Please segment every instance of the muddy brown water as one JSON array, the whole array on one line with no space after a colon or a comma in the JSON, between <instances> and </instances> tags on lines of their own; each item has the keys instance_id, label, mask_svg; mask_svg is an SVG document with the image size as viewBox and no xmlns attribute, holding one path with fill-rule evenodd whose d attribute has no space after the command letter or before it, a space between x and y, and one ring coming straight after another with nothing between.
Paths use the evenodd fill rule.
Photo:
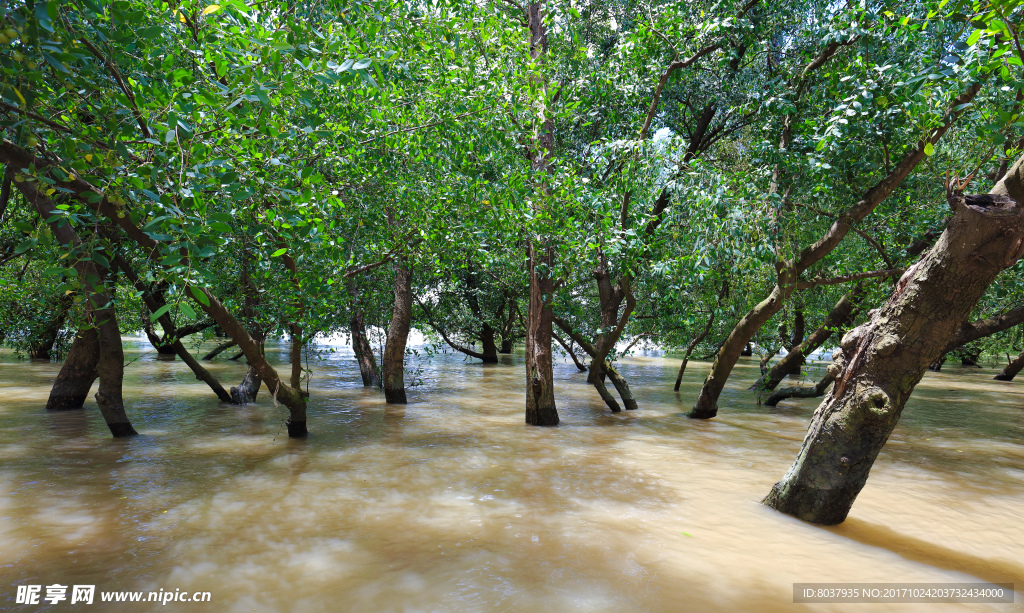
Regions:
<instances>
[{"instance_id":1,"label":"muddy brown water","mask_svg":"<svg viewBox=\"0 0 1024 613\"><path fill-rule=\"evenodd\" d=\"M308 441L288 440L283 422L287 412L262 391L255 406L224 406L178 361L165 361L138 339L128 339L125 400L140 437L112 440L91 399L85 410L51 415L42 408L59 364L20 361L10 352L0 352L0 610L74 610L68 602L55 605L15 605L16 584L95 584L97 591L134 590L210 591L212 603L156 605L96 602L85 611L294 611L933 611L928 604L792 604L793 582L1015 582L1016 604L943 604L940 611L1021 611L1024 561L1024 384L991 381L997 369L946 369L928 375L916 391L846 523L834 528L811 527L757 503L794 459L816 400L790 401L775 409L761 406L745 388L757 374L756 358L744 358L722 398L720 418L694 422L683 415L695 398L707 364L691 363L680 394L671 392L678 361L652 354L624 360L621 368L639 398L640 411L612 415L570 364L556 365L557 401L563 425L547 430L523 425L522 357L505 355L499 365L482 365L450 354L410 359L410 405L386 406L380 391L363 389L351 353L341 346L313 364ZM211 368L227 383L238 384L244 367L220 358Z\"/></svg>"}]
</instances>

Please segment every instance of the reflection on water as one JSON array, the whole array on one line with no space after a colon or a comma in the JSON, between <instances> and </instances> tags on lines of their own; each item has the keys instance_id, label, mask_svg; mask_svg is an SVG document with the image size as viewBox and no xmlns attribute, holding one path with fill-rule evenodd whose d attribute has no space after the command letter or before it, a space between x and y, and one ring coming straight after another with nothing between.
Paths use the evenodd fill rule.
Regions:
<instances>
[{"instance_id":1,"label":"reflection on water","mask_svg":"<svg viewBox=\"0 0 1024 613\"><path fill-rule=\"evenodd\" d=\"M807 399L764 408L744 389L757 374L756 360L741 363L722 399L719 419L695 422L682 416L696 396L706 365L692 363L680 394L671 392L678 363L651 355L623 363L642 410L611 415L571 364L557 365L557 399L563 425L551 430L523 425L522 359L503 355L503 364L480 365L449 354L413 363L425 385L412 389L408 406L386 406L379 391L363 389L352 355L341 348L316 366L309 411L310 439L287 439L284 410L263 393L257 404L240 408L221 404L179 361L158 360L148 346L131 346L125 391L129 413L141 436L125 441L111 439L92 400L85 411L49 414L42 409L58 365L23 362L0 352L0 609L41 610L47 607L14 605L15 584L96 584L100 590L212 591L213 604L168 604L168 610L271 611L791 611L793 582L930 582L986 580L1024 585L1024 444L1024 383L993 382L989 371L951 369L928 375L915 394L846 524L827 529L801 523L757 504L794 458L816 401ZM244 366L220 360L211 367L228 385L241 379ZM943 611L1012 610L1022 606L1016 605L944 605ZM929 611L930 605L856 605L857 610ZM96 604L92 610L149 611L154 605ZM841 611L853 605L800 605L800 610Z\"/></svg>"}]
</instances>

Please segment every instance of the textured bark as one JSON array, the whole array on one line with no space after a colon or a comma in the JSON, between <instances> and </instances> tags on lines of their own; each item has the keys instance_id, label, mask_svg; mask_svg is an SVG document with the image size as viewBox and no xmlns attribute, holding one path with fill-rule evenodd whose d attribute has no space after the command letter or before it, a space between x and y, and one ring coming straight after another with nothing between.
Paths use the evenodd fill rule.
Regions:
<instances>
[{"instance_id":1,"label":"textured bark","mask_svg":"<svg viewBox=\"0 0 1024 613\"><path fill-rule=\"evenodd\" d=\"M799 398L807 398L823 396L829 387L835 381L835 374L830 370L814 387L791 387L779 389L769 396L765 403L768 406L775 406L783 400L794 397Z\"/></svg>"},{"instance_id":2,"label":"textured bark","mask_svg":"<svg viewBox=\"0 0 1024 613\"><path fill-rule=\"evenodd\" d=\"M525 367L526 371L526 405L525 420L527 424L541 426L553 426L559 423L554 395L552 345L552 329L553 315L550 301L554 291L554 283L549 273L554 263L554 251L548 246L536 245L531 241L527 248L529 280L529 301L526 325ZM537 265L543 265L539 270Z\"/></svg>"},{"instance_id":3,"label":"textured bark","mask_svg":"<svg viewBox=\"0 0 1024 613\"><path fill-rule=\"evenodd\" d=\"M388 327L386 341L382 363L383 375L383 384L386 402L392 404L405 404L407 400L404 384L404 356L411 323L412 307L412 271L407 264L401 263L395 267L394 294L392 317Z\"/></svg>"},{"instance_id":4,"label":"textured bark","mask_svg":"<svg viewBox=\"0 0 1024 613\"><path fill-rule=\"evenodd\" d=\"M778 282L768 297L757 305L740 320L717 355L695 405L687 415L696 418L711 418L717 415L719 398L743 348L763 324L780 310L797 285L799 275L828 255L845 237L854 225L866 217L900 185L926 156L925 147L937 143L981 89L981 83L975 83L965 92L954 99L946 111L942 125L931 130L926 137L910 148L886 176L864 193L860 200L837 217L828 230L814 243L804 248L792 262L779 262Z\"/></svg>"},{"instance_id":5,"label":"textured bark","mask_svg":"<svg viewBox=\"0 0 1024 613\"><path fill-rule=\"evenodd\" d=\"M231 387L230 392L231 401L236 404L246 404L255 402L262 383L262 379L258 371L250 365L247 369L246 373L238 387Z\"/></svg>"},{"instance_id":6,"label":"textured bark","mask_svg":"<svg viewBox=\"0 0 1024 613\"><path fill-rule=\"evenodd\" d=\"M856 316L860 303L866 295L866 291L863 285L858 284L854 289L844 295L826 317L821 326L814 331L771 368L767 375L750 388L752 391L771 390L775 389L784 378L792 373L795 366L799 372L799 365L837 331L850 325Z\"/></svg>"},{"instance_id":7,"label":"textured bark","mask_svg":"<svg viewBox=\"0 0 1024 613\"><path fill-rule=\"evenodd\" d=\"M98 375L97 366L99 354L99 345L98 334L95 328L88 326L78 332L66 357L63 365L51 389L46 407L49 410L66 410L82 408L90 390Z\"/></svg>"},{"instance_id":8,"label":"textured bark","mask_svg":"<svg viewBox=\"0 0 1024 613\"><path fill-rule=\"evenodd\" d=\"M1018 357L1010 361L1010 363L998 374L994 378L995 380L1012 381L1017 374L1024 368L1024 350Z\"/></svg>"},{"instance_id":9,"label":"textured bark","mask_svg":"<svg viewBox=\"0 0 1024 613\"><path fill-rule=\"evenodd\" d=\"M350 319L350 327L353 351L359 367L364 387L382 387L382 378L373 351L366 333L365 325L362 311L357 309Z\"/></svg>"},{"instance_id":10,"label":"textured bark","mask_svg":"<svg viewBox=\"0 0 1024 613\"><path fill-rule=\"evenodd\" d=\"M526 387L525 422L530 425L553 426L559 423L554 395L552 341L552 300L555 288L553 276L554 264L554 250L548 237L533 234L526 239L527 270L529 279L525 353ZM550 155L554 148L554 125L547 108L547 79L537 71L529 77L541 92L534 102L536 116L540 121L532 136L528 157L537 183L537 194L540 204L533 205L539 210L549 201L548 187L544 182L550 172ZM542 1L537 0L528 5L529 51L535 68L545 65L548 46L546 16Z\"/></svg>"},{"instance_id":11,"label":"textured bark","mask_svg":"<svg viewBox=\"0 0 1024 613\"><path fill-rule=\"evenodd\" d=\"M974 341L1014 327L1024 322L1024 304L994 316L964 323L946 345L943 352L948 353Z\"/></svg>"},{"instance_id":12,"label":"textured bark","mask_svg":"<svg viewBox=\"0 0 1024 613\"><path fill-rule=\"evenodd\" d=\"M772 489L764 502L777 510L814 523L835 524L844 521L866 481L873 462L896 425L906 401L928 367L940 354L999 272L1015 264L1024 250L1024 187L1021 158L989 195L963 197L955 193L949 196L954 215L936 245L902 277L886 304L872 312L871 320L844 335L831 367L837 382L815 413L800 451L790 470Z\"/></svg>"}]
</instances>

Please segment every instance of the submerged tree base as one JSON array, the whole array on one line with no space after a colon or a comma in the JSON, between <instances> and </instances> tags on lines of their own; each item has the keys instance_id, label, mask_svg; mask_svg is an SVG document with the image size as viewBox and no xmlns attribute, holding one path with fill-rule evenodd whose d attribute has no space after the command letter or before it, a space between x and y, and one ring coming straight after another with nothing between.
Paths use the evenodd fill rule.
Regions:
<instances>
[{"instance_id":1,"label":"submerged tree base","mask_svg":"<svg viewBox=\"0 0 1024 613\"><path fill-rule=\"evenodd\" d=\"M286 423L288 431L288 436L291 438L304 438L308 436L308 432L305 421L292 421L290 420Z\"/></svg>"}]
</instances>

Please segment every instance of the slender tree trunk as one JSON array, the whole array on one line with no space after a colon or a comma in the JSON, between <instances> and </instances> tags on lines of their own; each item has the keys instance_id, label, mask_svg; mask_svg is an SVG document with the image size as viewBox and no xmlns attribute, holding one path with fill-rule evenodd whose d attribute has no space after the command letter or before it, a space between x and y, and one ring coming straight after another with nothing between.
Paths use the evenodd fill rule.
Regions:
<instances>
[{"instance_id":1,"label":"slender tree trunk","mask_svg":"<svg viewBox=\"0 0 1024 613\"><path fill-rule=\"evenodd\" d=\"M697 418L714 418L718 413L718 399L738 359L749 341L761 326L779 311L796 285L789 283L782 283L775 286L769 296L755 307L740 320L717 353L711 369L702 387L696 403L687 416Z\"/></svg>"},{"instance_id":2,"label":"slender tree trunk","mask_svg":"<svg viewBox=\"0 0 1024 613\"><path fill-rule=\"evenodd\" d=\"M233 398L223 387L217 378L200 364L182 344L180 333L192 334L211 325L208 323L176 329L169 313L165 313L157 319L164 331L164 339L173 339L169 346L175 354L179 356L193 372L198 380L204 381L222 402L233 402ZM125 258L118 253L112 260L115 265L142 295L143 300L150 312L155 313L166 305L161 291L153 291L153 287L143 282Z\"/></svg>"},{"instance_id":3,"label":"slender tree trunk","mask_svg":"<svg viewBox=\"0 0 1024 613\"><path fill-rule=\"evenodd\" d=\"M1024 368L1024 350L1018 357L1014 359L998 374L994 378L995 380L1008 381L1012 381L1017 374Z\"/></svg>"},{"instance_id":4,"label":"slender tree trunk","mask_svg":"<svg viewBox=\"0 0 1024 613\"><path fill-rule=\"evenodd\" d=\"M405 404L407 400L404 384L404 356L411 323L412 307L412 270L407 264L402 263L395 267L394 298L392 317L388 328L382 366L383 370L383 383L386 402L390 404Z\"/></svg>"},{"instance_id":5,"label":"slender tree trunk","mask_svg":"<svg viewBox=\"0 0 1024 613\"><path fill-rule=\"evenodd\" d=\"M951 337L958 330L998 273L1016 263L1024 250L1024 176L1021 158L989 195L965 197L953 192L949 198L954 214L942 236L929 253L903 275L886 304L874 311L869 321L844 335L832 369L837 373L835 387L815 412L800 452L787 474L773 487L764 502L771 507L804 520L825 525L843 522L867 479L872 464L897 423L905 403L930 364L939 357Z\"/></svg>"},{"instance_id":6,"label":"slender tree trunk","mask_svg":"<svg viewBox=\"0 0 1024 613\"><path fill-rule=\"evenodd\" d=\"M803 309L796 309L794 319L794 328L791 341L786 347L787 355L793 352L794 348L802 344L804 340L806 323L804 317ZM790 365L790 374L800 374L801 368L806 362L805 356L801 355L799 359Z\"/></svg>"},{"instance_id":7,"label":"slender tree trunk","mask_svg":"<svg viewBox=\"0 0 1024 613\"><path fill-rule=\"evenodd\" d=\"M373 351L366 333L362 310L355 309L350 320L350 326L353 349L359 368L364 387L382 387L382 378Z\"/></svg>"},{"instance_id":8,"label":"slender tree trunk","mask_svg":"<svg viewBox=\"0 0 1024 613\"><path fill-rule=\"evenodd\" d=\"M835 381L835 373L830 369L820 381L813 387L792 387L779 389L769 396L765 403L768 406L775 406L783 400L794 397L801 398L819 397L823 396L829 387Z\"/></svg>"},{"instance_id":9,"label":"slender tree trunk","mask_svg":"<svg viewBox=\"0 0 1024 613\"><path fill-rule=\"evenodd\" d=\"M587 372L588 368L578 359L569 344L565 342L562 338L553 332L552 335L555 340L559 343L570 357L577 368L581 372Z\"/></svg>"},{"instance_id":10,"label":"slender tree trunk","mask_svg":"<svg viewBox=\"0 0 1024 613\"><path fill-rule=\"evenodd\" d=\"M707 323L702 331L695 337L691 341L687 347L674 386L674 391L679 391L682 379L686 369L690 357L695 349L707 336L712 328L716 313L713 309L710 315ZM722 292L727 292L727 284Z\"/></svg>"},{"instance_id":11,"label":"slender tree trunk","mask_svg":"<svg viewBox=\"0 0 1024 613\"><path fill-rule=\"evenodd\" d=\"M526 324L526 424L541 426L553 426L559 423L554 394L552 348L552 310L550 301L554 291L554 283L550 275L554 262L554 252L550 246L536 244L531 240L527 247L529 279L529 303Z\"/></svg>"},{"instance_id":12,"label":"slender tree trunk","mask_svg":"<svg viewBox=\"0 0 1024 613\"><path fill-rule=\"evenodd\" d=\"M90 390L98 375L97 366L99 355L99 343L98 334L95 328L87 325L79 330L66 357L63 365L51 389L46 407L49 410L66 410L82 408Z\"/></svg>"},{"instance_id":13,"label":"slender tree trunk","mask_svg":"<svg viewBox=\"0 0 1024 613\"><path fill-rule=\"evenodd\" d=\"M821 326L795 347L791 351L772 367L766 376L761 378L750 389L754 391L775 389L784 378L793 372L793 368L802 362L826 341L834 335L835 331L850 325L856 315L860 301L865 297L866 291L863 285L858 284L854 289L844 295L826 317Z\"/></svg>"},{"instance_id":14,"label":"slender tree trunk","mask_svg":"<svg viewBox=\"0 0 1024 613\"><path fill-rule=\"evenodd\" d=\"M547 237L533 234L526 239L526 253L529 284L525 356L526 386L525 421L528 425L553 426L559 423L554 395L552 341L552 302L555 289L554 270L554 249ZM537 183L537 195L541 205L533 205L538 212L548 203L550 196L546 179L550 172L549 160L554 148L554 125L547 108L547 79L535 68L530 78L541 92L534 101L536 116L531 149L528 155ZM548 47L546 13L542 0L530 3L528 8L529 50L535 67L544 66Z\"/></svg>"},{"instance_id":15,"label":"slender tree trunk","mask_svg":"<svg viewBox=\"0 0 1024 613\"><path fill-rule=\"evenodd\" d=\"M207 361L211 361L218 355L224 351L228 349L237 345L236 341L228 341L219 345L202 357L202 360Z\"/></svg>"},{"instance_id":16,"label":"slender tree trunk","mask_svg":"<svg viewBox=\"0 0 1024 613\"><path fill-rule=\"evenodd\" d=\"M621 399L626 410L638 410L638 405L630 389L627 381L611 363L606 360L604 369L613 385L616 389Z\"/></svg>"}]
</instances>

